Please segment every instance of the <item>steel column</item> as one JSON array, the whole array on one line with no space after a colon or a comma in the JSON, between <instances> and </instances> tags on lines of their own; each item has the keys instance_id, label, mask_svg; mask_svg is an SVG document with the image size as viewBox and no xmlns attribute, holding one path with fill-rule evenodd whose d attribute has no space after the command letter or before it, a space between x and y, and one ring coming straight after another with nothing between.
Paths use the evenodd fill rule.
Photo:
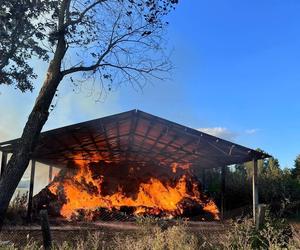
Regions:
<instances>
[{"instance_id":1,"label":"steel column","mask_svg":"<svg viewBox=\"0 0 300 250\"><path fill-rule=\"evenodd\" d=\"M6 152L2 152L1 164L0 177L1 178L4 172L5 168L7 164L7 154Z\"/></svg>"},{"instance_id":2,"label":"steel column","mask_svg":"<svg viewBox=\"0 0 300 250\"><path fill-rule=\"evenodd\" d=\"M206 179L205 172L205 168L202 168L202 187L203 191L206 190Z\"/></svg>"},{"instance_id":3,"label":"steel column","mask_svg":"<svg viewBox=\"0 0 300 250\"><path fill-rule=\"evenodd\" d=\"M257 178L258 174L257 165L257 159L253 159L253 170L252 183L253 201L253 218L255 224L256 222L257 218L256 214L257 216L258 199L258 187Z\"/></svg>"},{"instance_id":4,"label":"steel column","mask_svg":"<svg viewBox=\"0 0 300 250\"><path fill-rule=\"evenodd\" d=\"M221 218L224 219L224 215L225 203L225 184L226 170L226 166L222 166L221 173Z\"/></svg>"},{"instance_id":5,"label":"steel column","mask_svg":"<svg viewBox=\"0 0 300 250\"><path fill-rule=\"evenodd\" d=\"M51 166L49 166L49 178L48 182L50 183L52 181L53 175L53 167Z\"/></svg>"}]
</instances>

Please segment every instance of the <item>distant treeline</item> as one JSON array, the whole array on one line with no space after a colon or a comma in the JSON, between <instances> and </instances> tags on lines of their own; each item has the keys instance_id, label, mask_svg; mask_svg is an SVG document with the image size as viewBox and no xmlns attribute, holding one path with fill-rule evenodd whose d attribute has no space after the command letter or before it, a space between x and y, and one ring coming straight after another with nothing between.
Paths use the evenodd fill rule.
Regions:
<instances>
[{"instance_id":1,"label":"distant treeline","mask_svg":"<svg viewBox=\"0 0 300 250\"><path fill-rule=\"evenodd\" d=\"M258 177L259 203L269 204L271 212L278 216L297 216L300 211L300 154L295 160L293 168L281 168L277 159L272 157L267 159L258 161ZM252 184L253 162L247 162L247 163L231 166L226 169L225 198L225 211L233 210L249 206L252 204ZM199 171L197 174L202 181L204 190L210 194L220 205L221 189L221 169L207 169L204 171Z\"/></svg>"}]
</instances>

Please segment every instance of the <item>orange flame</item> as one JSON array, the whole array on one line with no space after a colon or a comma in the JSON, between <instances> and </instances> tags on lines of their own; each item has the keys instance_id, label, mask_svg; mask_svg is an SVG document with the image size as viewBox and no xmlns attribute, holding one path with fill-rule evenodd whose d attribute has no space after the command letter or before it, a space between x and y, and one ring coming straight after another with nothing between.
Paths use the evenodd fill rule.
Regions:
<instances>
[{"instance_id":1,"label":"orange flame","mask_svg":"<svg viewBox=\"0 0 300 250\"><path fill-rule=\"evenodd\" d=\"M129 194L124 189L127 187L116 182L116 187L113 191L106 185L111 185L113 181L108 180L111 177L102 174L95 176L95 174L91 169L90 164L84 160L75 160L77 169L75 174L67 174L61 178L57 177L48 187L49 191L58 196L65 196L64 203L61 208L60 213L64 218L71 219L78 209L94 211L100 208L113 209L119 209L124 206L133 208L136 215L141 214L157 214L161 211L169 215L179 215L183 214L184 210L180 205L182 201L188 199L202 206L203 211L210 213L214 219L219 219L219 212L217 207L214 202L199 192L196 184L190 185L186 174L182 174L173 183L164 181L154 176L149 177L145 180L141 181L135 191ZM171 166L171 172L176 173L179 168L187 170L188 166L180 166L176 164ZM138 174L129 168L127 174L136 179ZM130 179L127 184L130 185Z\"/></svg>"}]
</instances>

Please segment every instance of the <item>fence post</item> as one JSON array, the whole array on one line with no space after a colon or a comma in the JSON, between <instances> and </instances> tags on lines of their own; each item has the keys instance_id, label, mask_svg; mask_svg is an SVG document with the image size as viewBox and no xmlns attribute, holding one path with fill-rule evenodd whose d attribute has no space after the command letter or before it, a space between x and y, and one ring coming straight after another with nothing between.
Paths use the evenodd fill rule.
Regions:
<instances>
[{"instance_id":1,"label":"fence post","mask_svg":"<svg viewBox=\"0 0 300 250\"><path fill-rule=\"evenodd\" d=\"M258 206L257 213L256 224L256 228L257 230L261 228L263 225L265 221L265 217L266 205L264 204L259 204Z\"/></svg>"},{"instance_id":2,"label":"fence post","mask_svg":"<svg viewBox=\"0 0 300 250\"><path fill-rule=\"evenodd\" d=\"M42 209L40 212L41 227L43 239L43 245L45 250L50 250L52 246L52 242L50 228L48 217L48 213L46 209Z\"/></svg>"}]
</instances>

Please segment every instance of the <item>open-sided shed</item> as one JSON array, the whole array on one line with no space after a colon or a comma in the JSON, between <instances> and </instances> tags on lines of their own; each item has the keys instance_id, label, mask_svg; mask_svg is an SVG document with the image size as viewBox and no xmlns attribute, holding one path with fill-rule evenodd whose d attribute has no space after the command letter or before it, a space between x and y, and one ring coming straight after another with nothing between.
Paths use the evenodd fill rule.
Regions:
<instances>
[{"instance_id":1,"label":"open-sided shed","mask_svg":"<svg viewBox=\"0 0 300 250\"><path fill-rule=\"evenodd\" d=\"M32 161L31 182L29 196L29 214L30 214L33 189L34 170L36 161L52 166L62 167L66 166L68 161L77 157L82 157L86 159L97 154L105 161L118 162L154 163L158 165L169 165L173 163L189 164L193 168L223 168L222 186L225 187L225 181L224 170L226 166L250 161L253 161L254 170L253 181L253 213L255 218L256 209L258 204L258 200L256 180L257 172L257 160L269 157L268 155L237 144L167 120L138 110L133 110L126 112L101 118L55 129L41 133L39 140L35 149L32 153ZM2 151L1 174L6 165L7 154L13 152L15 147L19 143L19 139L16 139L0 143L0 151Z\"/></svg>"}]
</instances>

